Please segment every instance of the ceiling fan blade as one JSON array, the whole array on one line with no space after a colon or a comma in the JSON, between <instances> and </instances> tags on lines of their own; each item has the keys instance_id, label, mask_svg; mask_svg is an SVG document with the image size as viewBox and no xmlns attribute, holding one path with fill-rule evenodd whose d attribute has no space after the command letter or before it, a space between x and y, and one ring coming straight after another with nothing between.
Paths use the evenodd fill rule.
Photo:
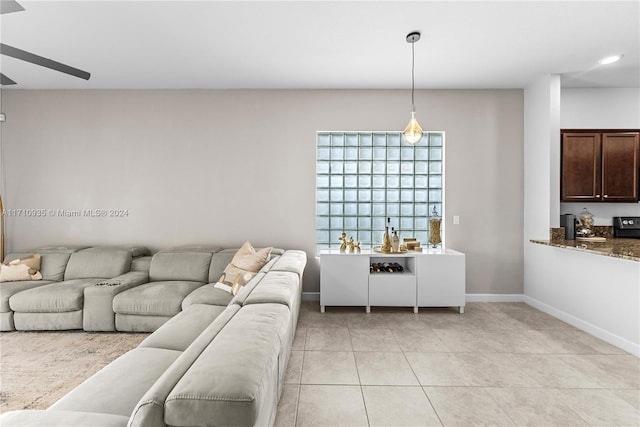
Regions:
<instances>
[{"instance_id":1,"label":"ceiling fan blade","mask_svg":"<svg viewBox=\"0 0 640 427\"><path fill-rule=\"evenodd\" d=\"M82 79L89 80L90 76L90 73L52 60L41 56L36 55L20 49L1 43L0 44L0 54L18 59L44 67L65 73Z\"/></svg>"},{"instance_id":2,"label":"ceiling fan blade","mask_svg":"<svg viewBox=\"0 0 640 427\"><path fill-rule=\"evenodd\" d=\"M2 73L0 73L0 85L14 85L17 83Z\"/></svg>"},{"instance_id":3,"label":"ceiling fan blade","mask_svg":"<svg viewBox=\"0 0 640 427\"><path fill-rule=\"evenodd\" d=\"M0 14L4 14L9 13L22 11L26 10L20 4L13 0L0 0Z\"/></svg>"}]
</instances>

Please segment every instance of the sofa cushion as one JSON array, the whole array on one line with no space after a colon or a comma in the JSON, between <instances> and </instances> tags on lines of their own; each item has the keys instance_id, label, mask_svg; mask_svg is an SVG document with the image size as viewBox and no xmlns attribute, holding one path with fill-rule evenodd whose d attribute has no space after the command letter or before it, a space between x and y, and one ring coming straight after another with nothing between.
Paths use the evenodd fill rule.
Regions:
<instances>
[{"instance_id":1,"label":"sofa cushion","mask_svg":"<svg viewBox=\"0 0 640 427\"><path fill-rule=\"evenodd\" d=\"M97 249L89 248L71 254L64 276L66 280L85 278L111 278L129 272L132 258L130 251L125 250Z\"/></svg>"},{"instance_id":2,"label":"sofa cushion","mask_svg":"<svg viewBox=\"0 0 640 427\"><path fill-rule=\"evenodd\" d=\"M163 316L174 315L180 312L183 300L188 295L196 289L203 285L201 282L185 281L159 281L145 284L136 287L125 291L115 296L113 302L113 308L115 313L122 314L147 315L158 315Z\"/></svg>"},{"instance_id":3,"label":"sofa cushion","mask_svg":"<svg viewBox=\"0 0 640 427\"><path fill-rule=\"evenodd\" d=\"M208 282L208 276L211 259L211 253L204 252L200 253L196 252L159 252L153 256L150 267L150 281L185 281L200 282L203 284Z\"/></svg>"},{"instance_id":4,"label":"sofa cushion","mask_svg":"<svg viewBox=\"0 0 640 427\"><path fill-rule=\"evenodd\" d=\"M54 283L30 289L17 293L10 297L9 302L10 307L14 312L37 313L55 313L76 311L83 309L84 294L84 288L92 286L103 279L76 279L67 281Z\"/></svg>"},{"instance_id":5,"label":"sofa cushion","mask_svg":"<svg viewBox=\"0 0 640 427\"><path fill-rule=\"evenodd\" d=\"M59 253L42 251L42 249L38 249L37 252L41 254L40 271L43 277L43 280L52 281L62 281L64 278L64 273L71 254L70 252L65 252ZM8 254L5 261L8 261L31 255L37 251L32 252Z\"/></svg>"},{"instance_id":6,"label":"sofa cushion","mask_svg":"<svg viewBox=\"0 0 640 427\"><path fill-rule=\"evenodd\" d=\"M171 319L175 315L166 315L162 316L158 315L148 315L126 314L115 314L115 326L117 331L130 332L153 332L160 328L164 324Z\"/></svg>"},{"instance_id":7,"label":"sofa cushion","mask_svg":"<svg viewBox=\"0 0 640 427\"><path fill-rule=\"evenodd\" d=\"M265 276L251 291L243 302L243 305L252 304L271 303L275 303L287 305L290 309L294 308L294 304L298 297L298 294L301 292L299 278L297 274L291 272L275 271L269 271Z\"/></svg>"},{"instance_id":8,"label":"sofa cushion","mask_svg":"<svg viewBox=\"0 0 640 427\"><path fill-rule=\"evenodd\" d=\"M74 310L76 311L56 312L14 312L13 315L14 326L16 330L23 331L46 331L69 330L82 329L83 317L83 310Z\"/></svg>"},{"instance_id":9,"label":"sofa cushion","mask_svg":"<svg viewBox=\"0 0 640 427\"><path fill-rule=\"evenodd\" d=\"M288 250L280 257L272 267L271 270L278 271L284 271L293 272L297 274L302 278L307 259L307 255L304 251L296 250Z\"/></svg>"},{"instance_id":10,"label":"sofa cushion","mask_svg":"<svg viewBox=\"0 0 640 427\"><path fill-rule=\"evenodd\" d=\"M209 272L208 283L216 283L223 273L226 266L230 263L238 249L225 249L215 253L212 257Z\"/></svg>"},{"instance_id":11,"label":"sofa cushion","mask_svg":"<svg viewBox=\"0 0 640 427\"><path fill-rule=\"evenodd\" d=\"M203 286L202 286L190 293L182 302L182 308L184 309L189 306L195 304L207 304L211 305L224 306L228 305L232 298L232 294L222 289L216 288L214 284L208 284Z\"/></svg>"},{"instance_id":12,"label":"sofa cushion","mask_svg":"<svg viewBox=\"0 0 640 427\"><path fill-rule=\"evenodd\" d=\"M5 282L0 285L0 312L2 313L11 311L9 304L9 298L15 294L33 288L43 286L52 283L51 281L41 280L34 281Z\"/></svg>"},{"instance_id":13,"label":"sofa cushion","mask_svg":"<svg viewBox=\"0 0 640 427\"><path fill-rule=\"evenodd\" d=\"M276 255L279 256L285 253L286 251L285 249L279 248L274 247L271 252L271 257L276 256Z\"/></svg>"},{"instance_id":14,"label":"sofa cushion","mask_svg":"<svg viewBox=\"0 0 640 427\"><path fill-rule=\"evenodd\" d=\"M145 256L141 257L132 259L131 267L131 271L140 271L144 272L149 273L150 270L150 266L152 258L151 256Z\"/></svg>"},{"instance_id":15,"label":"sofa cushion","mask_svg":"<svg viewBox=\"0 0 640 427\"><path fill-rule=\"evenodd\" d=\"M31 427L35 426L58 427L81 426L120 427L126 427L130 417L107 414L73 411L18 410L4 413L0 416L0 425L7 427Z\"/></svg>"},{"instance_id":16,"label":"sofa cushion","mask_svg":"<svg viewBox=\"0 0 640 427\"><path fill-rule=\"evenodd\" d=\"M164 414L165 406L165 400L176 384L191 367L194 362L210 344L227 324L240 310L240 306L233 305L226 308L219 316L215 318L182 354L152 386L138 403L130 419L129 427L166 427ZM215 419L210 419L205 425L219 425ZM164 326L154 334L163 333Z\"/></svg>"},{"instance_id":17,"label":"sofa cushion","mask_svg":"<svg viewBox=\"0 0 640 427\"><path fill-rule=\"evenodd\" d=\"M146 347L148 348L136 348L126 353L99 371L52 405L49 410L60 410L104 413L129 417L138 402L145 393L181 354L179 351Z\"/></svg>"},{"instance_id":18,"label":"sofa cushion","mask_svg":"<svg viewBox=\"0 0 640 427\"><path fill-rule=\"evenodd\" d=\"M286 306L279 304L256 304L241 308L196 360L171 391L165 402L165 421L168 425L177 426L211 425L211 420L215 420L215 425L271 425L277 404L279 376L278 360L282 345L280 338L290 322L290 312Z\"/></svg>"},{"instance_id":19,"label":"sofa cushion","mask_svg":"<svg viewBox=\"0 0 640 427\"><path fill-rule=\"evenodd\" d=\"M41 253L41 271L44 280L59 281L64 280L64 274L71 254L67 253Z\"/></svg>"},{"instance_id":20,"label":"sofa cushion","mask_svg":"<svg viewBox=\"0 0 640 427\"><path fill-rule=\"evenodd\" d=\"M228 307L223 306L200 304L195 304L189 306L168 321L160 328L144 340L138 347L149 347L162 348L183 351Z\"/></svg>"}]
</instances>

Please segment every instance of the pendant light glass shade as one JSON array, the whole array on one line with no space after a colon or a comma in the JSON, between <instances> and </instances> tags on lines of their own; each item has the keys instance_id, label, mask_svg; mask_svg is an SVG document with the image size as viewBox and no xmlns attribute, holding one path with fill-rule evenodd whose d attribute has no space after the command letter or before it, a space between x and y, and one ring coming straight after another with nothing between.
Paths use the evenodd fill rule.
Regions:
<instances>
[{"instance_id":1,"label":"pendant light glass shade","mask_svg":"<svg viewBox=\"0 0 640 427\"><path fill-rule=\"evenodd\" d=\"M412 82L411 95L412 101L411 120L403 132L403 136L406 142L411 145L414 145L420 142L423 136L423 131L415 117L415 103L414 99L415 81L415 56L414 45L420 38L420 32L412 32L407 35L406 41L412 45Z\"/></svg>"},{"instance_id":2,"label":"pendant light glass shade","mask_svg":"<svg viewBox=\"0 0 640 427\"><path fill-rule=\"evenodd\" d=\"M415 118L415 112L411 112L411 119L409 123L405 129L403 133L404 138L407 143L413 145L417 144L422 139L423 135L423 131L417 120Z\"/></svg>"}]
</instances>

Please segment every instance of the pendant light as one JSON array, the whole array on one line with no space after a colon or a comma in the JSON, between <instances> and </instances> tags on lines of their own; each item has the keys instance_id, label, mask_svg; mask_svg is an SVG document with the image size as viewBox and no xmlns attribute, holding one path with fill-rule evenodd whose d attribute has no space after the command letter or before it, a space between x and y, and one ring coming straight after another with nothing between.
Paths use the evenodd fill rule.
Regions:
<instances>
[{"instance_id":1,"label":"pendant light","mask_svg":"<svg viewBox=\"0 0 640 427\"><path fill-rule=\"evenodd\" d=\"M411 98L412 102L411 119L403 133L403 137L408 144L415 145L422 139L423 131L417 120L415 118L415 105L414 101L415 79L415 56L414 45L420 38L420 32L412 32L407 35L406 40L412 47L412 81Z\"/></svg>"}]
</instances>

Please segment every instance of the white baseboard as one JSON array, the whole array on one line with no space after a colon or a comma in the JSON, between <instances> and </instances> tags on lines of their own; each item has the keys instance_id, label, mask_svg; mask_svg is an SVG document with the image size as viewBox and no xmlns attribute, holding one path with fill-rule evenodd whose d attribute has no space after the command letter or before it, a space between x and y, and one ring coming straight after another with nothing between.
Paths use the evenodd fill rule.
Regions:
<instances>
[{"instance_id":1,"label":"white baseboard","mask_svg":"<svg viewBox=\"0 0 640 427\"><path fill-rule=\"evenodd\" d=\"M302 295L302 300L305 301L319 301L320 299L320 293L318 292L303 292Z\"/></svg>"},{"instance_id":2,"label":"white baseboard","mask_svg":"<svg viewBox=\"0 0 640 427\"><path fill-rule=\"evenodd\" d=\"M535 308L559 319L604 341L636 356L640 358L640 345L612 333L592 324L533 298L525 295L524 302Z\"/></svg>"},{"instance_id":3,"label":"white baseboard","mask_svg":"<svg viewBox=\"0 0 640 427\"><path fill-rule=\"evenodd\" d=\"M465 300L468 302L524 302L524 294L466 294ZM320 301L320 292L302 292L302 299L305 301Z\"/></svg>"},{"instance_id":4,"label":"white baseboard","mask_svg":"<svg viewBox=\"0 0 640 427\"><path fill-rule=\"evenodd\" d=\"M465 298L466 302L524 302L524 294L466 294Z\"/></svg>"}]
</instances>

